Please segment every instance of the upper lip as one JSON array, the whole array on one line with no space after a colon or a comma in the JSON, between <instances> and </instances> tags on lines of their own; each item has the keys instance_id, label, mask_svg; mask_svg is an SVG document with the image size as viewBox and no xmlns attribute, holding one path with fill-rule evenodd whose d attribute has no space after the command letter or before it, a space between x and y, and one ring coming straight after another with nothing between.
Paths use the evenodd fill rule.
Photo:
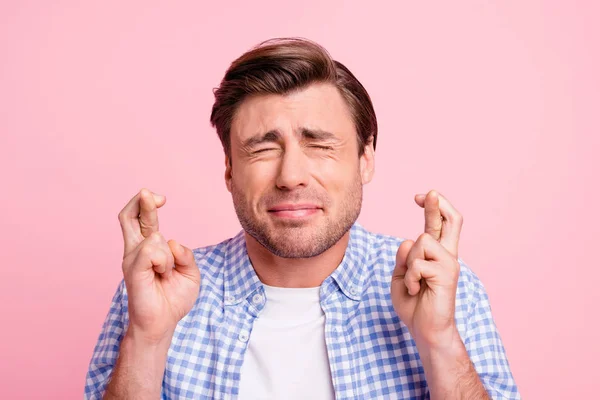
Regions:
<instances>
[{"instance_id":1,"label":"upper lip","mask_svg":"<svg viewBox=\"0 0 600 400\"><path fill-rule=\"evenodd\" d=\"M318 209L322 208L315 204L303 203L299 204L283 203L271 207L270 206L269 211L291 211L305 209Z\"/></svg>"}]
</instances>

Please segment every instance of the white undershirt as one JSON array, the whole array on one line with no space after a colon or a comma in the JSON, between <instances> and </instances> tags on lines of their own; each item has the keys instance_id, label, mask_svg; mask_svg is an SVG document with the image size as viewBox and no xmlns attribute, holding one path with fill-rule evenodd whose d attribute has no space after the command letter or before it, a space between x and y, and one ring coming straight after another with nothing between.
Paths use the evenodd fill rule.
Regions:
<instances>
[{"instance_id":1,"label":"white undershirt","mask_svg":"<svg viewBox=\"0 0 600 400\"><path fill-rule=\"evenodd\" d=\"M311 288L283 288L264 285L266 300L264 308L254 322L241 370L239 398L243 400L272 399L303 399L326 400L335 399L326 347L324 330L325 316L319 304L319 287Z\"/></svg>"}]
</instances>

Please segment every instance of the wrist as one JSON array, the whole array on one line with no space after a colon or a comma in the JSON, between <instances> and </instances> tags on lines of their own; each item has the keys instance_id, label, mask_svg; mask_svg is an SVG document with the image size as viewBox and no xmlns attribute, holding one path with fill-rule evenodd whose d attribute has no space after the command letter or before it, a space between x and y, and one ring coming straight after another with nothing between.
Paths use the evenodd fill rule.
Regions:
<instances>
[{"instance_id":1,"label":"wrist","mask_svg":"<svg viewBox=\"0 0 600 400\"><path fill-rule=\"evenodd\" d=\"M170 347L170 344L175 330L169 330L157 335L156 334L150 335L130 325L125 334L123 340L127 342L130 345L134 345L137 347L147 348L149 350L159 350Z\"/></svg>"},{"instance_id":2,"label":"wrist","mask_svg":"<svg viewBox=\"0 0 600 400\"><path fill-rule=\"evenodd\" d=\"M460 336L457 331L451 334L449 333L447 338L443 340L417 344L418 351L423 362L433 366L438 365L442 365L449 366L455 364L460 360L466 357L468 360L468 354Z\"/></svg>"},{"instance_id":3,"label":"wrist","mask_svg":"<svg viewBox=\"0 0 600 400\"><path fill-rule=\"evenodd\" d=\"M447 330L429 338L415 338L415 342L425 371L433 372L440 369L450 369L457 365L464 363L465 357L468 361L469 356L456 327Z\"/></svg>"},{"instance_id":4,"label":"wrist","mask_svg":"<svg viewBox=\"0 0 600 400\"><path fill-rule=\"evenodd\" d=\"M437 352L445 351L449 351L462 345L462 340L455 324L446 329L438 331L434 333L430 332L426 335L416 332L412 335L420 352L439 351Z\"/></svg>"},{"instance_id":5,"label":"wrist","mask_svg":"<svg viewBox=\"0 0 600 400\"><path fill-rule=\"evenodd\" d=\"M148 337L130 326L121 341L118 358L109 383L106 389L105 399L155 398L159 398L172 336L167 335L159 339Z\"/></svg>"},{"instance_id":6,"label":"wrist","mask_svg":"<svg viewBox=\"0 0 600 400\"><path fill-rule=\"evenodd\" d=\"M465 378L478 380L478 376L472 376L473 368L469 355L457 329L453 329L427 341L416 341L419 354L430 390L432 399L443 398L449 397L454 399L454 391L458 389Z\"/></svg>"},{"instance_id":7,"label":"wrist","mask_svg":"<svg viewBox=\"0 0 600 400\"><path fill-rule=\"evenodd\" d=\"M150 376L155 374L162 375L165 365L169 348L171 343L171 337L166 337L161 340L150 340L142 335L138 335L135 331L128 330L122 341L120 353L126 360L126 364L141 370L143 365L146 370L146 373Z\"/></svg>"},{"instance_id":8,"label":"wrist","mask_svg":"<svg viewBox=\"0 0 600 400\"><path fill-rule=\"evenodd\" d=\"M135 363L143 363L147 365L154 365L158 366L163 365L166 361L167 355L171 342L171 338L166 337L159 340L150 339L129 330L122 339L120 353L127 356L128 361Z\"/></svg>"}]
</instances>

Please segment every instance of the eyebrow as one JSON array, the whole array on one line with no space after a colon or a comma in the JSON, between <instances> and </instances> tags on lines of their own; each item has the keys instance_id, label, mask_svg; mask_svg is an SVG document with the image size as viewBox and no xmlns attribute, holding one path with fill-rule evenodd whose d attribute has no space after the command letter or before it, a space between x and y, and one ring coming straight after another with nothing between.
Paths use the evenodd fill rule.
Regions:
<instances>
[{"instance_id":1,"label":"eyebrow","mask_svg":"<svg viewBox=\"0 0 600 400\"><path fill-rule=\"evenodd\" d=\"M278 130L271 130L263 134L258 134L248 139L243 142L243 147L247 147L247 148L255 146L259 144L276 142L281 139L282 135ZM336 139L336 137L333 133L323 130L319 129L301 128L300 133L303 139L316 140L320 140L322 141Z\"/></svg>"}]
</instances>

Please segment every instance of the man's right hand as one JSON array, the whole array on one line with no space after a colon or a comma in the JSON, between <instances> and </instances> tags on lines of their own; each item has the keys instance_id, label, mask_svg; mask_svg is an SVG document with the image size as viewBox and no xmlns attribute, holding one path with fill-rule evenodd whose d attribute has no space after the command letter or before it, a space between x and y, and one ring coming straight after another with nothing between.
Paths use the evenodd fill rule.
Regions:
<instances>
[{"instance_id":1,"label":"man's right hand","mask_svg":"<svg viewBox=\"0 0 600 400\"><path fill-rule=\"evenodd\" d=\"M199 293L200 281L200 273L191 250L173 240L167 241L159 232L157 209L166 204L166 197L151 192L143 187L118 214L124 238L123 273L128 296L129 327L126 335L137 341L149 343L169 342L177 324L191 309Z\"/></svg>"}]
</instances>

